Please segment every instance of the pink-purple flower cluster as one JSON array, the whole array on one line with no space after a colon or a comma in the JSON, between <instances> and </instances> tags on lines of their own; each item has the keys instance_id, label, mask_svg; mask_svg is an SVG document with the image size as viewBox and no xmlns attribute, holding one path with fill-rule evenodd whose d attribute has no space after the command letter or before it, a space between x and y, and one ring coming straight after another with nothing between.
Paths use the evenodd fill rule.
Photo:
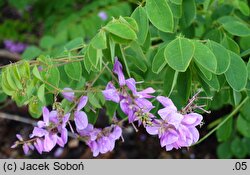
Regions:
<instances>
[{"instance_id":1,"label":"pink-purple flower cluster","mask_svg":"<svg viewBox=\"0 0 250 175\"><path fill-rule=\"evenodd\" d=\"M118 83L120 87L117 89L112 82L109 82L106 88L103 92L103 94L106 100L112 101L120 104L121 109L128 117L129 122L131 123L138 120L139 126L142 122L146 129L149 134L154 135L158 135L160 140L161 146L163 147L165 146L167 151L171 150L174 148L188 147L198 141L199 137L199 133L195 126L200 124L202 120L202 116L198 114L193 112L188 114L183 114L177 111L176 107L170 99L159 95L156 99L165 107L157 112L160 115L161 119L156 118L153 114L149 111L155 107L152 104L148 99L149 99L155 96L150 95L156 91L150 87L138 92L136 88L136 81L132 78L126 79L122 71L122 66L116 57L113 71L118 77Z\"/></svg>"},{"instance_id":2,"label":"pink-purple flower cluster","mask_svg":"<svg viewBox=\"0 0 250 175\"><path fill-rule=\"evenodd\" d=\"M155 92L155 90L154 89L150 87L138 92L136 88L136 82L133 78L125 79L125 77L122 71L122 65L118 60L118 58L115 58L115 62L114 66L113 71L118 76L118 80L119 88L115 88L114 84L111 82L108 83L105 90L102 91L103 94L106 100L112 101L116 103L119 103L121 109L128 117L129 122L131 123L135 121L137 121L140 126L142 122L145 126L147 122L149 122L154 116L149 111L155 107L152 104L148 99L153 97L155 96L149 95Z\"/></svg>"},{"instance_id":3,"label":"pink-purple flower cluster","mask_svg":"<svg viewBox=\"0 0 250 175\"><path fill-rule=\"evenodd\" d=\"M90 147L92 152L95 157L99 155L99 153L103 154L113 150L115 146L115 142L120 138L122 134L122 130L120 126L118 125L112 125L103 129L96 128L95 129L93 125L89 124L86 128L82 130L78 130L79 134L86 139L86 142L89 147Z\"/></svg>"},{"instance_id":4,"label":"pink-purple flower cluster","mask_svg":"<svg viewBox=\"0 0 250 175\"><path fill-rule=\"evenodd\" d=\"M173 149L173 148L177 149L183 147L188 147L197 142L199 138L199 133L197 129L196 130L196 126L201 124L202 119L201 115L196 113L182 114L177 111L177 109L171 100L171 99L162 96L158 96L157 99L164 107L164 108L159 110L158 113L160 115L161 119L154 119L150 125L146 127L147 132L152 135L158 135L160 140L160 143L162 147L166 147L166 150L169 151Z\"/></svg>"}]
</instances>

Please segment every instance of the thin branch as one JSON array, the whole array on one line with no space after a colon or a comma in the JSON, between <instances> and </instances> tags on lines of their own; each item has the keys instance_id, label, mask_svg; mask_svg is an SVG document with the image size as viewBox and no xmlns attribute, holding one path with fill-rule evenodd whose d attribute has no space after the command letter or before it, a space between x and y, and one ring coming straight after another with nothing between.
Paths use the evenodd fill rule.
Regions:
<instances>
[{"instance_id":1,"label":"thin branch","mask_svg":"<svg viewBox=\"0 0 250 175\"><path fill-rule=\"evenodd\" d=\"M28 124L35 126L37 122L34 120L22 117L17 115L9 114L1 112L0 113L0 118L11 120L20 122Z\"/></svg>"},{"instance_id":2,"label":"thin branch","mask_svg":"<svg viewBox=\"0 0 250 175\"><path fill-rule=\"evenodd\" d=\"M212 134L218 129L226 122L237 113L244 104L245 103L246 103L249 98L250 97L246 97L231 113L221 122L212 130L202 138L196 143L193 145L192 146L196 145L202 142Z\"/></svg>"}]
</instances>

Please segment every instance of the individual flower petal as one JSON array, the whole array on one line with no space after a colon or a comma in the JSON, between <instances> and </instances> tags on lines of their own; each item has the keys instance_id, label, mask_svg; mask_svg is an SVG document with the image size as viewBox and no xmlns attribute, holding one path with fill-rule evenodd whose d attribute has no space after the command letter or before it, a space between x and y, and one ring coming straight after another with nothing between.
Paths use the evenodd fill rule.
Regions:
<instances>
[{"instance_id":1,"label":"individual flower petal","mask_svg":"<svg viewBox=\"0 0 250 175\"><path fill-rule=\"evenodd\" d=\"M82 96L79 100L79 102L77 106L77 111L79 111L87 104L88 98L87 96Z\"/></svg>"},{"instance_id":2,"label":"individual flower petal","mask_svg":"<svg viewBox=\"0 0 250 175\"><path fill-rule=\"evenodd\" d=\"M118 60L117 56L115 59L114 69L113 67L113 72L117 74L119 82L120 87L121 86L123 86L127 83L125 83L125 79L124 75L122 71L122 65Z\"/></svg>"},{"instance_id":3,"label":"individual flower petal","mask_svg":"<svg viewBox=\"0 0 250 175\"><path fill-rule=\"evenodd\" d=\"M109 152L107 151L111 151L111 146L112 148L111 141L108 137L104 136L102 137L101 138L97 140L97 143L101 154L102 153L103 154Z\"/></svg>"},{"instance_id":4,"label":"individual flower petal","mask_svg":"<svg viewBox=\"0 0 250 175\"><path fill-rule=\"evenodd\" d=\"M184 117L182 117L184 116L178 113L173 113L173 112L169 114L170 115L165 116L165 120L167 123L173 125L177 130L179 127L179 126L181 123Z\"/></svg>"},{"instance_id":5,"label":"individual flower petal","mask_svg":"<svg viewBox=\"0 0 250 175\"><path fill-rule=\"evenodd\" d=\"M46 126L50 125L49 124L49 117L50 113L47 107L43 107L43 111L42 109L43 113L43 120Z\"/></svg>"},{"instance_id":6,"label":"individual flower petal","mask_svg":"<svg viewBox=\"0 0 250 175\"><path fill-rule=\"evenodd\" d=\"M118 103L119 103L120 99L120 98L119 94L117 90L112 83L113 82L109 82L106 87L106 89L102 91L103 94L106 100L112 101Z\"/></svg>"},{"instance_id":7,"label":"individual flower petal","mask_svg":"<svg viewBox=\"0 0 250 175\"><path fill-rule=\"evenodd\" d=\"M134 122L136 118L135 111L133 110L129 110L128 115L128 119L129 123L130 123Z\"/></svg>"},{"instance_id":8,"label":"individual flower petal","mask_svg":"<svg viewBox=\"0 0 250 175\"><path fill-rule=\"evenodd\" d=\"M151 94L155 92L156 91L152 88L150 87L148 88L147 88L139 92L138 93L140 98L153 98L154 96L148 94Z\"/></svg>"},{"instance_id":9,"label":"individual flower petal","mask_svg":"<svg viewBox=\"0 0 250 175\"><path fill-rule=\"evenodd\" d=\"M35 137L33 136L42 137L48 134L48 131L44 129L36 127L34 127L32 134L31 133L30 138L31 138Z\"/></svg>"},{"instance_id":10,"label":"individual flower petal","mask_svg":"<svg viewBox=\"0 0 250 175\"><path fill-rule=\"evenodd\" d=\"M18 140L23 141L23 139L21 135L20 134L16 134L16 138L17 136Z\"/></svg>"},{"instance_id":11,"label":"individual flower petal","mask_svg":"<svg viewBox=\"0 0 250 175\"><path fill-rule=\"evenodd\" d=\"M162 136L160 140L161 147L165 147L164 146L172 144L178 140L178 135L171 132L168 132Z\"/></svg>"},{"instance_id":12,"label":"individual flower petal","mask_svg":"<svg viewBox=\"0 0 250 175\"><path fill-rule=\"evenodd\" d=\"M150 135L157 135L159 132L159 127L152 126L148 126L147 125L146 130Z\"/></svg>"},{"instance_id":13,"label":"individual flower petal","mask_svg":"<svg viewBox=\"0 0 250 175\"><path fill-rule=\"evenodd\" d=\"M39 121L38 120L37 125L39 128L43 128L46 127L46 123L43 121Z\"/></svg>"},{"instance_id":14,"label":"individual flower petal","mask_svg":"<svg viewBox=\"0 0 250 175\"><path fill-rule=\"evenodd\" d=\"M94 158L95 157L98 156L100 152L99 149L98 144L94 141L92 141L89 145L90 148L93 153Z\"/></svg>"},{"instance_id":15,"label":"individual flower petal","mask_svg":"<svg viewBox=\"0 0 250 175\"><path fill-rule=\"evenodd\" d=\"M57 137L59 137L55 134L47 134L46 136L45 134L44 143L44 151L48 152L52 150L56 144L57 142Z\"/></svg>"},{"instance_id":16,"label":"individual flower petal","mask_svg":"<svg viewBox=\"0 0 250 175\"><path fill-rule=\"evenodd\" d=\"M144 109L146 111L144 112L149 112L150 110L154 108L154 107L151 102L146 99L142 98L137 98L134 100L136 104L137 104L140 109Z\"/></svg>"},{"instance_id":17,"label":"individual flower petal","mask_svg":"<svg viewBox=\"0 0 250 175\"><path fill-rule=\"evenodd\" d=\"M70 88L64 88L62 94L64 98L71 102L74 101L74 97L75 98L73 90Z\"/></svg>"},{"instance_id":18,"label":"individual flower petal","mask_svg":"<svg viewBox=\"0 0 250 175\"><path fill-rule=\"evenodd\" d=\"M137 95L136 84L135 80L133 79L135 78L130 78L126 80L126 84L128 88L132 91L133 95Z\"/></svg>"},{"instance_id":19,"label":"individual flower petal","mask_svg":"<svg viewBox=\"0 0 250 175\"><path fill-rule=\"evenodd\" d=\"M121 99L120 104L121 109L127 116L129 113L132 109L132 105L130 105L130 99L128 98L122 100Z\"/></svg>"},{"instance_id":20,"label":"individual flower petal","mask_svg":"<svg viewBox=\"0 0 250 175\"><path fill-rule=\"evenodd\" d=\"M116 140L120 138L122 134L122 130L121 127L120 127L116 125L115 127L114 125L113 131L110 135L112 139Z\"/></svg>"},{"instance_id":21,"label":"individual flower petal","mask_svg":"<svg viewBox=\"0 0 250 175\"><path fill-rule=\"evenodd\" d=\"M54 110L50 112L49 116L49 120L55 124L58 124L59 123L58 116L58 112L55 110Z\"/></svg>"},{"instance_id":22,"label":"individual flower petal","mask_svg":"<svg viewBox=\"0 0 250 175\"><path fill-rule=\"evenodd\" d=\"M25 143L24 142L22 149L23 147L24 154L27 155L29 151L29 146Z\"/></svg>"},{"instance_id":23,"label":"individual flower petal","mask_svg":"<svg viewBox=\"0 0 250 175\"><path fill-rule=\"evenodd\" d=\"M74 114L74 119L76 126L78 130L81 130L87 127L88 123L88 119L86 113L82 111L76 111Z\"/></svg>"},{"instance_id":24,"label":"individual flower petal","mask_svg":"<svg viewBox=\"0 0 250 175\"><path fill-rule=\"evenodd\" d=\"M172 101L172 100L166 97L160 96L158 96L157 99L162 105L170 110L177 112L177 108L176 107Z\"/></svg>"},{"instance_id":25,"label":"individual flower petal","mask_svg":"<svg viewBox=\"0 0 250 175\"><path fill-rule=\"evenodd\" d=\"M68 130L65 128L63 128L61 132L61 137L64 144L66 144L68 141Z\"/></svg>"},{"instance_id":26,"label":"individual flower petal","mask_svg":"<svg viewBox=\"0 0 250 175\"><path fill-rule=\"evenodd\" d=\"M66 123L68 122L70 117L70 113L67 113L67 115L66 113L62 119L62 122L61 127L64 128L66 127Z\"/></svg>"},{"instance_id":27,"label":"individual flower petal","mask_svg":"<svg viewBox=\"0 0 250 175\"><path fill-rule=\"evenodd\" d=\"M196 126L200 124L203 118L202 115L195 113L190 113L185 115L184 114L184 119L182 121L183 124L187 126Z\"/></svg>"},{"instance_id":28,"label":"individual flower petal","mask_svg":"<svg viewBox=\"0 0 250 175\"><path fill-rule=\"evenodd\" d=\"M62 138L58 136L57 137L57 141L56 142L60 147L64 147L65 144Z\"/></svg>"},{"instance_id":29,"label":"individual flower petal","mask_svg":"<svg viewBox=\"0 0 250 175\"><path fill-rule=\"evenodd\" d=\"M43 147L43 141L41 139L37 138L34 144L34 145L36 149L39 153L40 154L42 154L44 148Z\"/></svg>"},{"instance_id":30,"label":"individual flower petal","mask_svg":"<svg viewBox=\"0 0 250 175\"><path fill-rule=\"evenodd\" d=\"M193 139L193 143L192 144L196 143L199 139L199 134L198 130L194 127L190 127L192 128L189 128L191 135L192 133Z\"/></svg>"}]
</instances>

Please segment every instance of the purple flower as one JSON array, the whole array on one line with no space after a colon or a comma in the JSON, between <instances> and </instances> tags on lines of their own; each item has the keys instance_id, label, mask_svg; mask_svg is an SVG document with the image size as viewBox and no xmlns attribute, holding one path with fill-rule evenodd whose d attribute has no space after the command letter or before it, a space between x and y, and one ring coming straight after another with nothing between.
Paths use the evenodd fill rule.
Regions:
<instances>
[{"instance_id":1,"label":"purple flower","mask_svg":"<svg viewBox=\"0 0 250 175\"><path fill-rule=\"evenodd\" d=\"M151 98L155 96L150 95L156 91L154 89L150 87L138 92L136 87L136 83L135 79L131 78L125 80L124 74L123 74L122 70L122 66L117 57L116 56L113 71L118 77L120 88L119 90L116 89L112 82L109 82L104 91L102 91L103 94L106 100L112 101L118 103L120 103L120 107L123 112L128 116L128 119L130 123L137 121L140 126L142 122L145 126L147 124L145 123L150 122L150 121L153 116L149 111L155 107L152 104L147 98Z\"/></svg>"},{"instance_id":2,"label":"purple flower","mask_svg":"<svg viewBox=\"0 0 250 175\"><path fill-rule=\"evenodd\" d=\"M109 82L106 87L106 89L102 91L103 94L106 100L111 101L118 103L120 102L120 96L118 91L114 86L112 82Z\"/></svg>"},{"instance_id":3,"label":"purple flower","mask_svg":"<svg viewBox=\"0 0 250 175\"><path fill-rule=\"evenodd\" d=\"M102 11L101 10L98 14L99 17L104 21L108 19L108 14L107 16L106 12Z\"/></svg>"},{"instance_id":4,"label":"purple flower","mask_svg":"<svg viewBox=\"0 0 250 175\"><path fill-rule=\"evenodd\" d=\"M44 137L44 139L38 140L36 142L35 146L39 153L43 151L48 152L52 150L56 144L60 145L62 148L67 142L68 136L68 132L66 128L66 124L69 120L70 114L67 114L62 117L63 118L59 117L57 111L53 111L49 112L49 111L45 106L43 109L43 121L38 121L38 127L35 127L30 137L32 138L36 136L40 138ZM60 137L56 134L60 133L61 137ZM43 144L43 149L42 147Z\"/></svg>"},{"instance_id":5,"label":"purple flower","mask_svg":"<svg viewBox=\"0 0 250 175\"><path fill-rule=\"evenodd\" d=\"M113 70L114 73L117 74L119 82L120 87L121 86L123 86L127 83L125 83L125 79L124 75L122 71L122 64L119 62L117 56L115 59L115 62Z\"/></svg>"},{"instance_id":6,"label":"purple flower","mask_svg":"<svg viewBox=\"0 0 250 175\"><path fill-rule=\"evenodd\" d=\"M82 111L76 111L74 114L74 119L76 126L77 129L80 130L81 130L87 127L88 123L88 119L86 113Z\"/></svg>"},{"instance_id":7,"label":"purple flower","mask_svg":"<svg viewBox=\"0 0 250 175\"><path fill-rule=\"evenodd\" d=\"M88 97L86 96L82 96L79 100L79 102L77 106L77 111L80 111L84 106L85 108L86 103L87 105Z\"/></svg>"},{"instance_id":8,"label":"purple flower","mask_svg":"<svg viewBox=\"0 0 250 175\"><path fill-rule=\"evenodd\" d=\"M62 94L64 98L71 102L74 101L74 97L75 98L73 90L70 88L64 88Z\"/></svg>"},{"instance_id":9,"label":"purple flower","mask_svg":"<svg viewBox=\"0 0 250 175\"><path fill-rule=\"evenodd\" d=\"M177 149L181 147L188 147L197 142L199 138L199 133L197 129L195 127L201 123L202 117L202 116L196 113L185 114L185 115L178 113L177 109L173 103L172 100L166 97L159 96L156 100L160 101L165 108L159 110L158 113L160 115L161 119L157 119L153 120L151 125L146 127L147 132L152 135L158 135L160 140L160 143L162 147L166 147L166 150L169 151L173 149L173 148Z\"/></svg>"},{"instance_id":10,"label":"purple flower","mask_svg":"<svg viewBox=\"0 0 250 175\"><path fill-rule=\"evenodd\" d=\"M26 44L20 43L21 42L16 43L10 40L5 40L4 42L5 48L11 52L18 53L20 53L24 51L27 46Z\"/></svg>"},{"instance_id":11,"label":"purple flower","mask_svg":"<svg viewBox=\"0 0 250 175\"><path fill-rule=\"evenodd\" d=\"M79 131L79 134L85 138L87 138L86 144L87 143L93 153L94 158L95 157L99 155L99 153L102 153L103 154L113 150L115 145L115 141L121 137L122 131L121 127L117 125L112 125L103 129L94 128L93 125L89 124L84 130Z\"/></svg>"},{"instance_id":12,"label":"purple flower","mask_svg":"<svg viewBox=\"0 0 250 175\"><path fill-rule=\"evenodd\" d=\"M87 96L82 96L79 100L79 102L77 106L77 111L75 111L74 115L74 119L76 126L77 130L81 130L85 129L88 125L88 118L85 112L83 111L79 111L87 104L88 98Z\"/></svg>"},{"instance_id":13,"label":"purple flower","mask_svg":"<svg viewBox=\"0 0 250 175\"><path fill-rule=\"evenodd\" d=\"M16 134L16 136L19 141L15 142L14 145L11 146L11 148L16 148L18 145L20 140L20 142L23 142L23 146L22 147L25 154L26 156L31 148L32 151L34 148L30 143L24 141L21 135L20 134Z\"/></svg>"}]
</instances>

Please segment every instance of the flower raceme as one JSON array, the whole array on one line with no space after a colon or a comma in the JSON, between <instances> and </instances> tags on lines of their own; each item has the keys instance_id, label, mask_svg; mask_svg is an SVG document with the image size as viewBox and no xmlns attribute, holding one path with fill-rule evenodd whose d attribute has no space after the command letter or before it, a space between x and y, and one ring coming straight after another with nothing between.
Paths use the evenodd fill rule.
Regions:
<instances>
[{"instance_id":1,"label":"flower raceme","mask_svg":"<svg viewBox=\"0 0 250 175\"><path fill-rule=\"evenodd\" d=\"M173 148L178 149L182 147L188 147L197 142L199 138L199 133L196 127L201 124L202 116L193 111L194 106L201 110L201 106L197 106L193 104L197 98L197 93L191 100L187 106L180 111L179 112L171 99L161 96L157 96L156 100L163 105L164 108L158 110L159 118L154 115L150 112L154 107L150 100L154 97L155 90L151 87L138 91L136 86L137 82L132 78L126 79L123 70L122 65L116 57L113 72L113 73L117 75L119 88L116 88L114 82L108 82L107 87L101 92L107 101L112 101L119 104L122 111L127 117L129 123L137 122L139 126L142 125L150 135L158 135L162 147L165 147L166 151L172 150ZM24 141L21 135L17 134L18 141L16 141L12 147L12 149L22 144L25 155L31 150L36 149L40 154L44 152L49 152L57 145L63 148L68 141L68 132L67 125L76 138L85 142L89 147L93 153L93 156L106 153L114 149L116 141L122 137L122 125L125 120L117 121L110 125L102 129L100 128L96 128L88 122L88 118L83 109L88 104L88 97L84 96L76 97L74 91L70 88L65 87L62 92L62 96L73 105L73 109L67 112L62 109L60 105L56 105L58 109L49 111L47 107L43 107L43 120L37 122L37 126L34 128L29 140ZM75 131L70 123L75 122Z\"/></svg>"},{"instance_id":2,"label":"flower raceme","mask_svg":"<svg viewBox=\"0 0 250 175\"><path fill-rule=\"evenodd\" d=\"M114 66L113 71L118 77L118 83L120 87L117 90L112 82L108 83L105 90L102 91L103 94L106 100L115 102L120 104L121 109L128 117L129 122L131 123L138 120L138 124L141 125L142 123L145 125L150 121L153 116L154 115L150 113L150 110L154 108L153 104L147 99L155 97L149 94L151 94L155 92L155 90L151 87L139 92L137 91L136 86L136 82L133 78L125 79L125 77L122 71L122 65L118 60L116 57Z\"/></svg>"},{"instance_id":3,"label":"flower raceme","mask_svg":"<svg viewBox=\"0 0 250 175\"><path fill-rule=\"evenodd\" d=\"M158 113L160 115L161 119L156 119L152 121L152 124L146 127L147 132L152 135L158 135L160 140L161 146L163 147L165 146L167 151L169 151L173 149L173 148L177 149L183 147L188 147L197 142L199 138L199 133L197 129L196 130L196 126L201 124L202 119L201 115L196 113L182 114L177 111L177 109L171 100L171 99L162 96L158 96L157 99L164 107L164 108L159 110Z\"/></svg>"}]
</instances>

